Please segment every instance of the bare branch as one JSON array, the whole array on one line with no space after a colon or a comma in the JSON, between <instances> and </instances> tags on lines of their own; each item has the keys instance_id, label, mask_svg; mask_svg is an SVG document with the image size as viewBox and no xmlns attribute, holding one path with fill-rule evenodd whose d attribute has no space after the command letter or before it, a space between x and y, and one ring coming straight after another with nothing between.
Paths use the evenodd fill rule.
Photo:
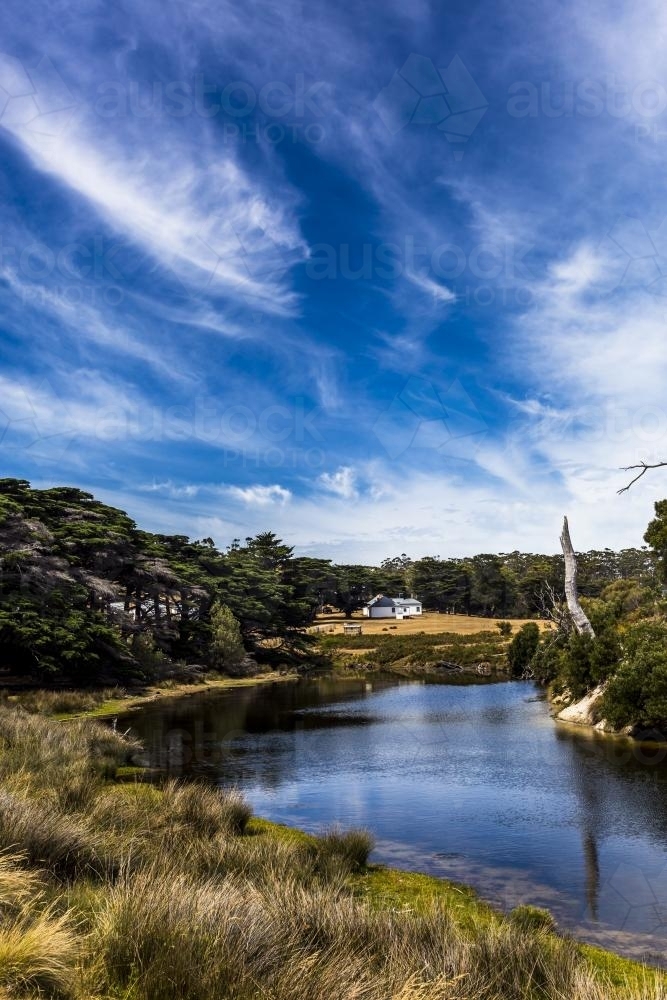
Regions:
<instances>
[{"instance_id":1,"label":"bare branch","mask_svg":"<svg viewBox=\"0 0 667 1000\"><path fill-rule=\"evenodd\" d=\"M617 491L619 495L629 490L647 471L667 466L667 461L660 461L656 463L647 463L643 461L639 463L631 466L623 467L623 471L641 470L627 485Z\"/></svg>"},{"instance_id":2,"label":"bare branch","mask_svg":"<svg viewBox=\"0 0 667 1000\"><path fill-rule=\"evenodd\" d=\"M570 618L563 608L562 603L562 598L558 597L554 589L548 581L543 581L539 597L542 616L550 620L556 627L552 632L553 639L559 636L567 636L572 628L572 623Z\"/></svg>"}]
</instances>

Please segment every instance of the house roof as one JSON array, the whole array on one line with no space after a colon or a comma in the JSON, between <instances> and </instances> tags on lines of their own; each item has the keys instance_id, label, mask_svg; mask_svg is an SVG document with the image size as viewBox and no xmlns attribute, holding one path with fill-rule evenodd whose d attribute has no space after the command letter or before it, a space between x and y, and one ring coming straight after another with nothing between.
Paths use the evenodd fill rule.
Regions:
<instances>
[{"instance_id":1,"label":"house roof","mask_svg":"<svg viewBox=\"0 0 667 1000\"><path fill-rule=\"evenodd\" d=\"M377 606L378 607L395 607L416 606L420 606L422 602L412 599L407 599L398 597L392 598L380 594L367 603L367 607Z\"/></svg>"}]
</instances>

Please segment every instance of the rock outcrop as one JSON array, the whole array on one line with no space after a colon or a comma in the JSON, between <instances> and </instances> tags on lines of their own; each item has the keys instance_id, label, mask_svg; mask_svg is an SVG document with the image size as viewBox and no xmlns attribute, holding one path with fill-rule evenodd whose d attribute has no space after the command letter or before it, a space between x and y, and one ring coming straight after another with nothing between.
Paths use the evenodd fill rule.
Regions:
<instances>
[{"instance_id":1,"label":"rock outcrop","mask_svg":"<svg viewBox=\"0 0 667 1000\"><path fill-rule=\"evenodd\" d=\"M613 728L604 719L600 719L598 710L600 701L604 693L606 685L601 684L579 700L572 703L558 712L556 716L557 720L590 727L602 732L613 732Z\"/></svg>"}]
</instances>

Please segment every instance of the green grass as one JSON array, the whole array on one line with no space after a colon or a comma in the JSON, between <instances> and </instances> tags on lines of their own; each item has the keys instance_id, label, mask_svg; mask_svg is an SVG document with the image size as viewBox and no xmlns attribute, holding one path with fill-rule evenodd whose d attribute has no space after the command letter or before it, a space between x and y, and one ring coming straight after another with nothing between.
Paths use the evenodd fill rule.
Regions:
<instances>
[{"instance_id":1,"label":"green grass","mask_svg":"<svg viewBox=\"0 0 667 1000\"><path fill-rule=\"evenodd\" d=\"M318 837L254 817L236 790L166 780L161 785L117 779L132 763L133 745L93 720L62 724L11 706L0 708L0 1000L53 997L67 1000L417 1000L667 1000L664 975L598 950L581 946L553 932L543 911L523 906L506 918L484 903L469 888L439 879L367 863L373 840L365 831L332 829Z\"/></svg>"}]
</instances>

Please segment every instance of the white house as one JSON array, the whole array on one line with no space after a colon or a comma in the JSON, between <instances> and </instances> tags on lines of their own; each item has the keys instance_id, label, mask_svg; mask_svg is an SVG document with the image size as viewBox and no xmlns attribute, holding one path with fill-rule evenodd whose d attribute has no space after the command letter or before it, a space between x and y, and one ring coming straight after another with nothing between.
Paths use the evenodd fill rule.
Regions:
<instances>
[{"instance_id":1,"label":"white house","mask_svg":"<svg viewBox=\"0 0 667 1000\"><path fill-rule=\"evenodd\" d=\"M363 614L371 618L389 618L398 620L422 614L422 605L419 601L409 598L396 597L392 598L380 594L371 600L363 610Z\"/></svg>"}]
</instances>

